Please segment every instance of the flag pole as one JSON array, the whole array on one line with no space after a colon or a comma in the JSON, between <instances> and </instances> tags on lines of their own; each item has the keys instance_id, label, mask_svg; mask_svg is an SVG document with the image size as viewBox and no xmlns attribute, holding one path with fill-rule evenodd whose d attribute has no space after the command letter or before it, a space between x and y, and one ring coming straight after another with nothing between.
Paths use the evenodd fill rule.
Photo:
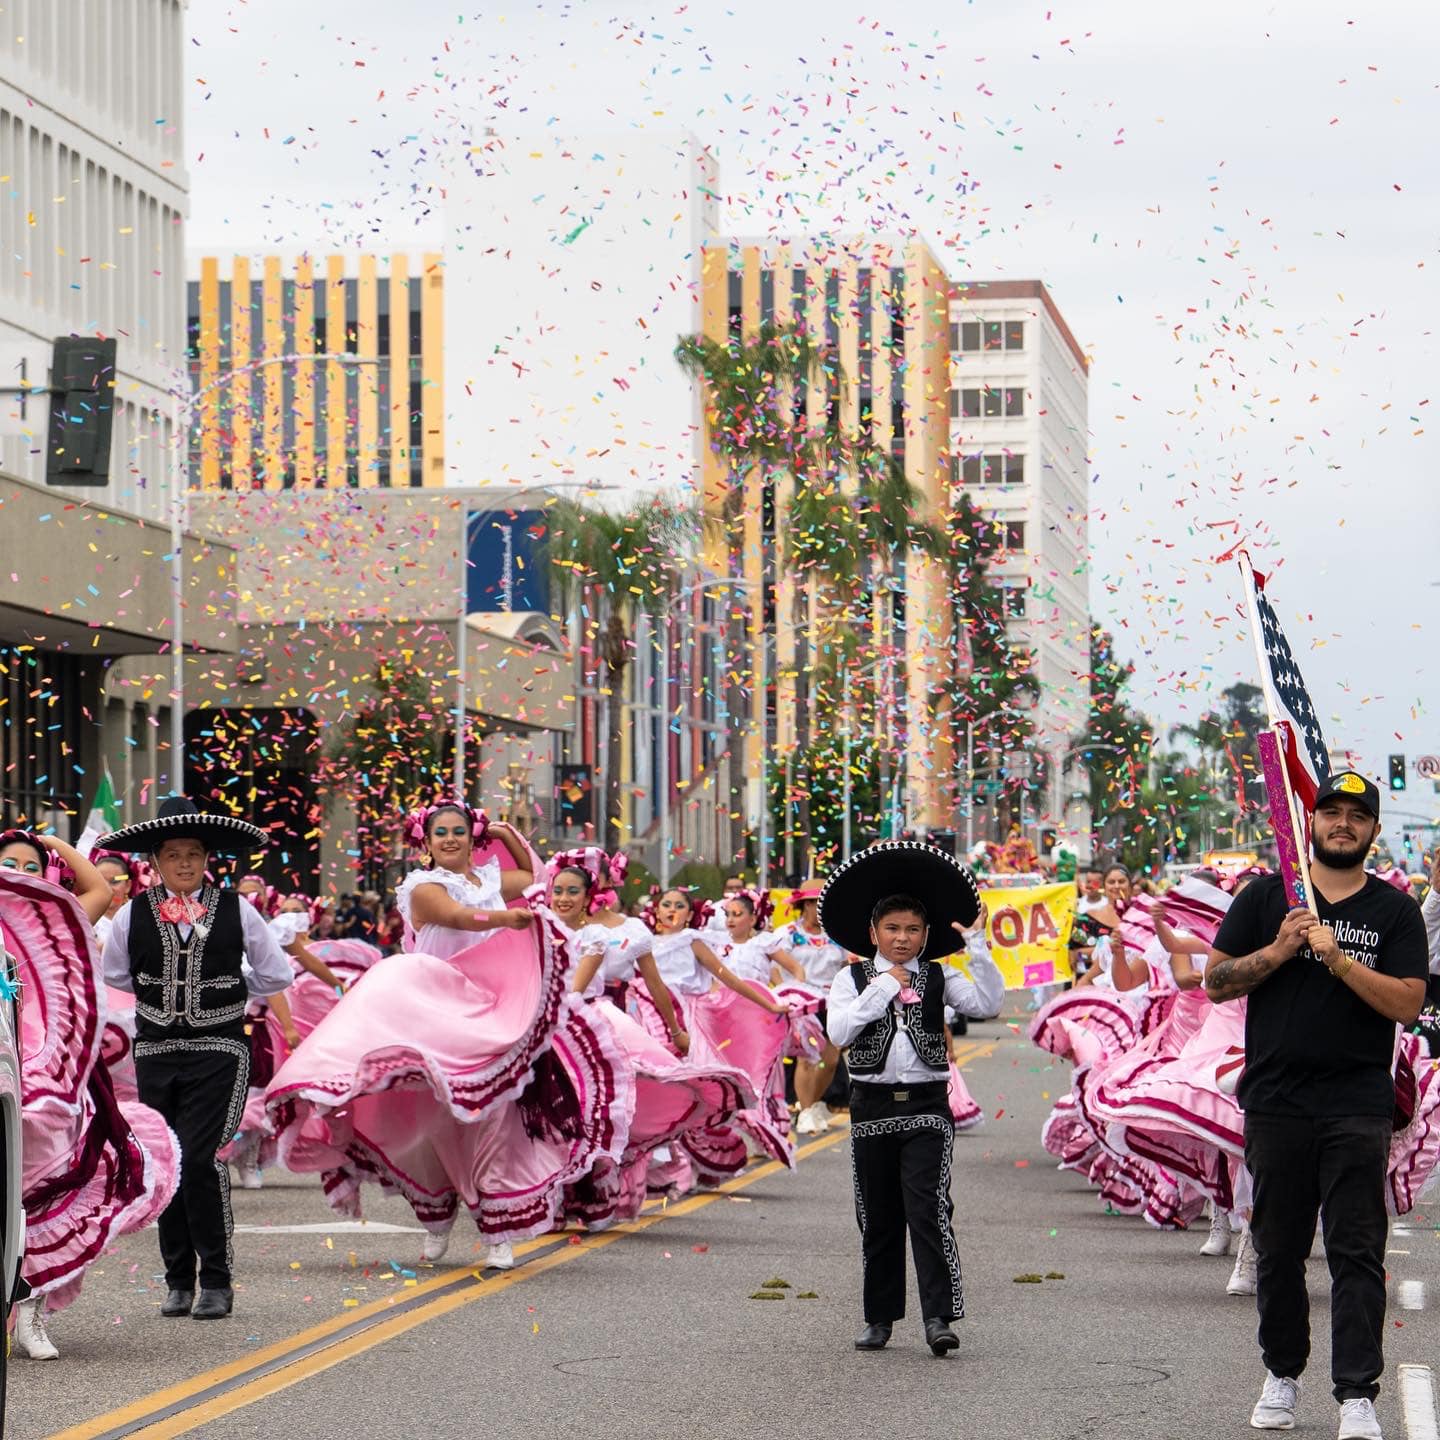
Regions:
<instances>
[{"instance_id":1,"label":"flag pole","mask_svg":"<svg viewBox=\"0 0 1440 1440\"><path fill-rule=\"evenodd\" d=\"M1259 675L1272 735L1278 752L1278 787L1282 794L1285 812L1288 818L1291 841L1294 846L1296 867L1303 887L1300 901L1319 919L1309 869L1306 836L1298 815L1296 804L1284 762L1285 738L1277 726L1277 710L1271 688L1256 600L1256 583L1248 552L1241 550L1238 559L1244 581L1245 598L1252 639L1255 646ZM1275 767L1266 766L1267 795L1270 799L1272 827L1279 831L1275 812L1276 798L1270 772Z\"/></svg>"}]
</instances>

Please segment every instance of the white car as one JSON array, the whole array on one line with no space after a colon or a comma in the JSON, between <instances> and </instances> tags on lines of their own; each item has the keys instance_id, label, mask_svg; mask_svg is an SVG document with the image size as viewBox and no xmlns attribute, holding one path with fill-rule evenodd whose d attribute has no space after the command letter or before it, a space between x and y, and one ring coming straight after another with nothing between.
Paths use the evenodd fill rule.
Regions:
<instances>
[{"instance_id":1,"label":"white car","mask_svg":"<svg viewBox=\"0 0 1440 1440\"><path fill-rule=\"evenodd\" d=\"M17 976L12 956L0 946L1 975L0 993L0 1322L8 1322L17 1286L25 1235L25 1217L22 1203L21 1126L21 1060L19 1048L18 1009L15 996ZM4 1426L5 1369L9 1345L0 1343L0 1434Z\"/></svg>"}]
</instances>

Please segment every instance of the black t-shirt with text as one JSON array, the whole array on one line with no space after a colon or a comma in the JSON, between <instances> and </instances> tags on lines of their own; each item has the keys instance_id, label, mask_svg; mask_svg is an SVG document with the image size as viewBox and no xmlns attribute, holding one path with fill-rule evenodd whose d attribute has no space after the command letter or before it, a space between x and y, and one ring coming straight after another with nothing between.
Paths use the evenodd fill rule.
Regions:
<instances>
[{"instance_id":1,"label":"black t-shirt with text","mask_svg":"<svg viewBox=\"0 0 1440 1440\"><path fill-rule=\"evenodd\" d=\"M1248 996L1245 1037L1246 1061L1236 1097L1243 1110L1253 1113L1308 1116L1391 1115L1395 1104L1391 1068L1396 1027L1329 972L1308 946L1304 946ZM1334 929L1340 948L1357 962L1388 976L1423 979L1429 974L1424 920L1414 900L1371 875L1363 889L1340 903L1331 905L1316 891L1319 918ZM1274 942L1288 908L1282 876L1274 875L1254 879L1235 899L1215 936L1214 949L1231 957L1246 957Z\"/></svg>"}]
</instances>

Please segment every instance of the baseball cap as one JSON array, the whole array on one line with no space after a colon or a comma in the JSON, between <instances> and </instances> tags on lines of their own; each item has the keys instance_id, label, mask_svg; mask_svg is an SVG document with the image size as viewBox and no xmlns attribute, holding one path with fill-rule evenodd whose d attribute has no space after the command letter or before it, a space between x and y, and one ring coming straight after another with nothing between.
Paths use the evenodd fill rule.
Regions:
<instances>
[{"instance_id":1,"label":"baseball cap","mask_svg":"<svg viewBox=\"0 0 1440 1440\"><path fill-rule=\"evenodd\" d=\"M1315 802L1317 807L1326 800L1337 796L1353 800L1362 805L1378 821L1380 817L1380 793L1376 785L1364 777L1352 771L1341 771L1330 776L1320 785Z\"/></svg>"}]
</instances>

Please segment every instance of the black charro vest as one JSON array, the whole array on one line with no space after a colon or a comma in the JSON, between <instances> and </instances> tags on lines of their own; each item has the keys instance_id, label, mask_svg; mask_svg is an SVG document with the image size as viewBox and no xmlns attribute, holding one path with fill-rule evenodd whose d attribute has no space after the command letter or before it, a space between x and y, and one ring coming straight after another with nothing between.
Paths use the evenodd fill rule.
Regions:
<instances>
[{"instance_id":1,"label":"black charro vest","mask_svg":"<svg viewBox=\"0 0 1440 1440\"><path fill-rule=\"evenodd\" d=\"M944 1016L944 974L939 963L922 961L918 968L913 987L919 997L918 1003L903 1006L898 1017L923 1065L943 1075L948 1066ZM851 1074L862 1076L879 1072L883 1066L897 1032L895 1007L888 1005L881 1016L863 1029L851 1043L847 1063ZM873 960L863 960L849 966L857 995L861 994L877 973Z\"/></svg>"},{"instance_id":2,"label":"black charro vest","mask_svg":"<svg viewBox=\"0 0 1440 1440\"><path fill-rule=\"evenodd\" d=\"M244 936L239 906L245 902L234 892L207 885L194 897L206 911L186 940L182 940L178 926L160 919L159 908L168 895L164 885L157 885L139 894L132 903L128 945L131 977L136 998L137 1031L177 1036L235 1026L243 1022L248 992L242 973Z\"/></svg>"}]
</instances>

